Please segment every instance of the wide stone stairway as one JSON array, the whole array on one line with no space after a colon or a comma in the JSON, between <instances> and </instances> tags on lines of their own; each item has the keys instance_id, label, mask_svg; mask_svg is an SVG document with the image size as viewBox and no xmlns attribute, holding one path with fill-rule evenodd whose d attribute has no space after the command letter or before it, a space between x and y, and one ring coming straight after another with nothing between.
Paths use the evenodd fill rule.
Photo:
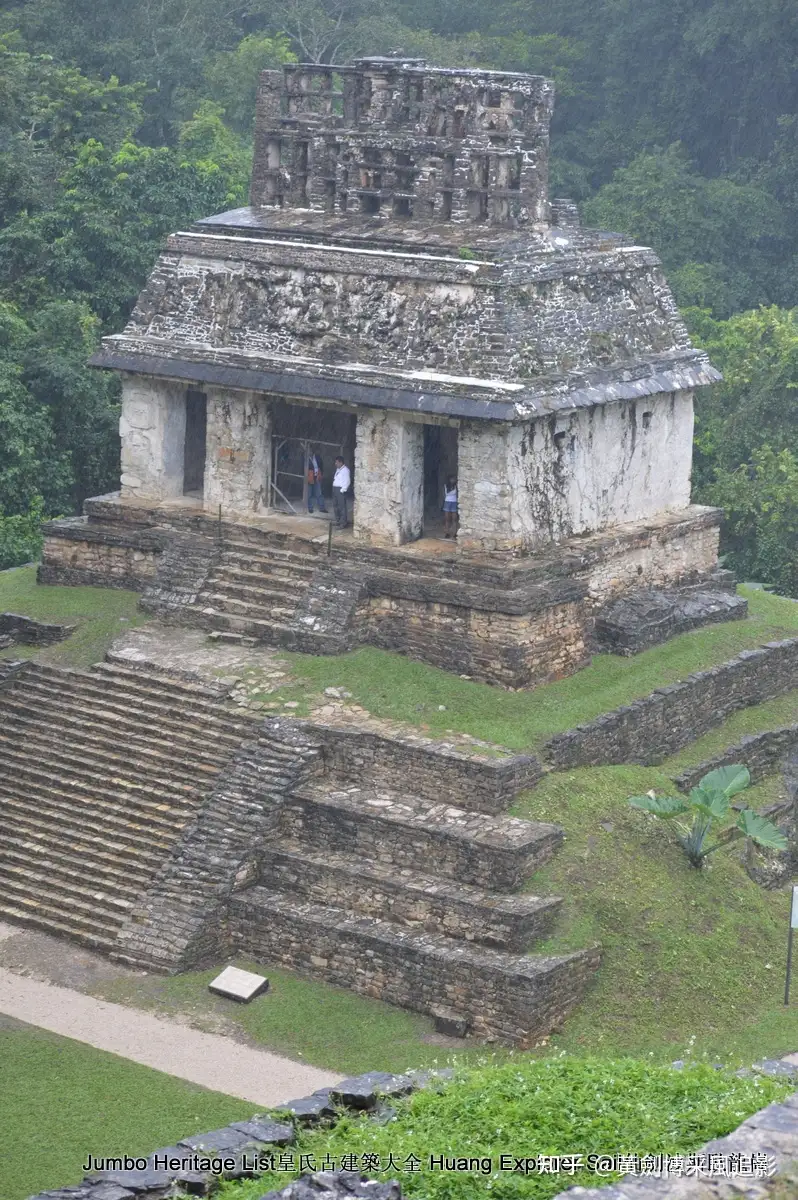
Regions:
<instances>
[{"instance_id":1,"label":"wide stone stairway","mask_svg":"<svg viewBox=\"0 0 798 1200\"><path fill-rule=\"evenodd\" d=\"M559 827L484 811L484 797L463 790L461 773L450 784L457 792L458 806L446 801L450 788L442 784L438 800L404 791L399 773L394 789L385 786L382 772L362 765L360 770L309 775L282 803L278 838L259 853L259 883L232 895L230 913L235 947L263 962L284 964L349 989L436 1017L442 1031L474 1034L525 1045L555 1026L578 1001L600 958L595 949L560 955L526 954L529 947L548 933L561 903L560 898L513 893L555 854L563 838ZM439 779L445 759L433 764Z\"/></svg>"},{"instance_id":2,"label":"wide stone stairway","mask_svg":"<svg viewBox=\"0 0 798 1200\"><path fill-rule=\"evenodd\" d=\"M220 773L253 728L253 721L230 710L211 687L104 663L82 672L29 662L5 670L0 681L0 916L72 938L98 950L110 950L134 901L146 891Z\"/></svg>"}]
</instances>

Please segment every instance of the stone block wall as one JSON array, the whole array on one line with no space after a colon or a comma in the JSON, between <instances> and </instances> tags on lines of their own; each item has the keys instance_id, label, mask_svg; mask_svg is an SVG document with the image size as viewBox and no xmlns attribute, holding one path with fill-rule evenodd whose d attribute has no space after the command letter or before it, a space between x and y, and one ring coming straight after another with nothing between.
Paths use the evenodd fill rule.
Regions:
<instances>
[{"instance_id":1,"label":"stone block wall","mask_svg":"<svg viewBox=\"0 0 798 1200\"><path fill-rule=\"evenodd\" d=\"M698 784L703 776L717 768L734 764L741 764L747 767L754 783L780 771L791 756L798 751L798 724L745 737L722 753L675 776L674 781L679 789L686 792Z\"/></svg>"},{"instance_id":2,"label":"stone block wall","mask_svg":"<svg viewBox=\"0 0 798 1200\"><path fill-rule=\"evenodd\" d=\"M323 749L316 768L341 783L360 784L365 774L378 786L396 787L398 783L408 792L432 801L448 802L455 806L493 814L506 811L520 791L534 787L543 774L540 762L532 755L509 755L504 759L493 759L458 752L450 747L419 738L414 742L365 731L314 724L308 728Z\"/></svg>"},{"instance_id":3,"label":"stone block wall","mask_svg":"<svg viewBox=\"0 0 798 1200\"><path fill-rule=\"evenodd\" d=\"M466 956L459 944L441 945L441 940L365 918L332 917L323 930L310 916L304 921L302 904L292 904L292 922L269 920L269 911L260 909L253 895L245 894L232 897L231 912L237 931L240 952L261 960L323 975L328 982L416 1011L429 1012L442 1006L470 1014L475 1036L497 1038L520 1047L531 1047L538 1035L557 1026L579 999L599 960L598 952L581 952L550 962L538 955L534 959L508 956L486 949L470 947Z\"/></svg>"},{"instance_id":4,"label":"stone block wall","mask_svg":"<svg viewBox=\"0 0 798 1200\"><path fill-rule=\"evenodd\" d=\"M0 646L4 639L8 639L7 644L42 645L50 645L66 639L74 631L75 625L63 625L41 622L16 613L6 612L0 614Z\"/></svg>"},{"instance_id":5,"label":"stone block wall","mask_svg":"<svg viewBox=\"0 0 798 1200\"><path fill-rule=\"evenodd\" d=\"M120 422L122 453L121 491L123 497L155 501L183 495L184 478L184 453L186 422L186 384L146 376L124 375L122 381L122 408Z\"/></svg>"},{"instance_id":6,"label":"stone block wall","mask_svg":"<svg viewBox=\"0 0 798 1200\"><path fill-rule=\"evenodd\" d=\"M355 466L357 493L354 523L354 537L371 545L398 545L421 537L424 512L424 425L407 419L403 413L389 412L366 412L358 415Z\"/></svg>"},{"instance_id":7,"label":"stone block wall","mask_svg":"<svg viewBox=\"0 0 798 1200\"><path fill-rule=\"evenodd\" d=\"M550 739L545 746L545 759L559 769L632 762L653 766L721 723L733 712L774 698L798 688L798 642L797 638L768 644L760 649L745 651L730 661L653 692L649 695Z\"/></svg>"},{"instance_id":8,"label":"stone block wall","mask_svg":"<svg viewBox=\"0 0 798 1200\"><path fill-rule=\"evenodd\" d=\"M538 612L526 614L504 613L455 604L428 603L392 596L377 596L366 600L359 608L359 636L361 641L406 654L452 672L512 687L530 686L573 673L589 662L585 641L585 607L578 601L552 606Z\"/></svg>"},{"instance_id":9,"label":"stone block wall","mask_svg":"<svg viewBox=\"0 0 798 1200\"><path fill-rule=\"evenodd\" d=\"M164 537L152 531L125 531L120 528L109 528L89 524L85 518L73 518L44 525L44 545L41 563L38 570L38 583L45 584L107 587L143 591L155 578L160 554L165 543Z\"/></svg>"}]
</instances>

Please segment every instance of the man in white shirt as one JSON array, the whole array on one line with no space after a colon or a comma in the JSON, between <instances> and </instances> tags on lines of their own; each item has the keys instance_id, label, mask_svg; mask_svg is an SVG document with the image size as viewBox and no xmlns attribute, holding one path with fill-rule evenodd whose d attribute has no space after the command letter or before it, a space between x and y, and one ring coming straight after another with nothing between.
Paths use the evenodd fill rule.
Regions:
<instances>
[{"instance_id":1,"label":"man in white shirt","mask_svg":"<svg viewBox=\"0 0 798 1200\"><path fill-rule=\"evenodd\" d=\"M336 526L341 529L345 528L348 524L347 503L347 494L351 485L351 474L342 457L338 456L335 460L335 471L332 488L333 504Z\"/></svg>"}]
</instances>

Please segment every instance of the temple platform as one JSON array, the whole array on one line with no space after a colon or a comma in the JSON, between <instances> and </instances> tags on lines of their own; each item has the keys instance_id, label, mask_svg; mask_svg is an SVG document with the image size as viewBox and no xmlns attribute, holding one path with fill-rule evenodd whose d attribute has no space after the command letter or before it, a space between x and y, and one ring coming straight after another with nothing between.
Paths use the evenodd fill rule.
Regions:
<instances>
[{"instance_id":1,"label":"temple platform","mask_svg":"<svg viewBox=\"0 0 798 1200\"><path fill-rule=\"evenodd\" d=\"M654 588L664 589L677 607L691 590L729 592L728 574L716 570L719 512L700 506L569 540L538 553L474 551L434 534L401 546L384 548L358 544L351 528L338 531L324 515L295 515L277 511L232 519L207 512L195 497L145 507L113 494L86 501L84 516L53 522L46 527L40 583L130 588L141 592L141 607L164 620L310 653L338 654L365 643L400 652L459 674L510 687L529 687L574 672L589 662L604 615L620 600ZM640 646L664 639L680 627L663 617L661 600L657 621ZM744 614L744 604L727 605L729 619Z\"/></svg>"}]
</instances>

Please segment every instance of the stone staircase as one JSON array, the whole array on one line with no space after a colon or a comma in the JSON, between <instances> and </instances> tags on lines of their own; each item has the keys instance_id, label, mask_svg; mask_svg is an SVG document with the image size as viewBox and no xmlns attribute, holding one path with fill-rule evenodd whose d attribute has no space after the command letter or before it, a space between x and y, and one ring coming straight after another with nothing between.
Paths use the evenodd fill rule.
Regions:
<instances>
[{"instance_id":1,"label":"stone staircase","mask_svg":"<svg viewBox=\"0 0 798 1200\"><path fill-rule=\"evenodd\" d=\"M110 951L135 900L146 892L223 768L254 728L252 720L230 710L215 689L154 673L100 663L89 671L73 671L30 661L0 681L0 810L3 830L0 842L0 916L69 937L95 949Z\"/></svg>"},{"instance_id":2,"label":"stone staircase","mask_svg":"<svg viewBox=\"0 0 798 1200\"><path fill-rule=\"evenodd\" d=\"M231 542L227 541L193 601L186 609L193 622L210 629L224 630L249 636L272 645L293 645L297 637L297 616L322 560L313 554L266 543Z\"/></svg>"},{"instance_id":3,"label":"stone staircase","mask_svg":"<svg viewBox=\"0 0 798 1200\"><path fill-rule=\"evenodd\" d=\"M557 852L563 832L554 825L481 812L385 788L365 769L356 783L330 773L307 776L282 803L278 837L259 855L259 882L233 895L229 908L235 948L264 962L285 965L358 992L434 1016L442 1030L460 1030L525 1046L558 1024L580 997L600 958L596 949L560 955L526 954L530 944L546 936L562 901L557 898L513 893Z\"/></svg>"}]
</instances>

